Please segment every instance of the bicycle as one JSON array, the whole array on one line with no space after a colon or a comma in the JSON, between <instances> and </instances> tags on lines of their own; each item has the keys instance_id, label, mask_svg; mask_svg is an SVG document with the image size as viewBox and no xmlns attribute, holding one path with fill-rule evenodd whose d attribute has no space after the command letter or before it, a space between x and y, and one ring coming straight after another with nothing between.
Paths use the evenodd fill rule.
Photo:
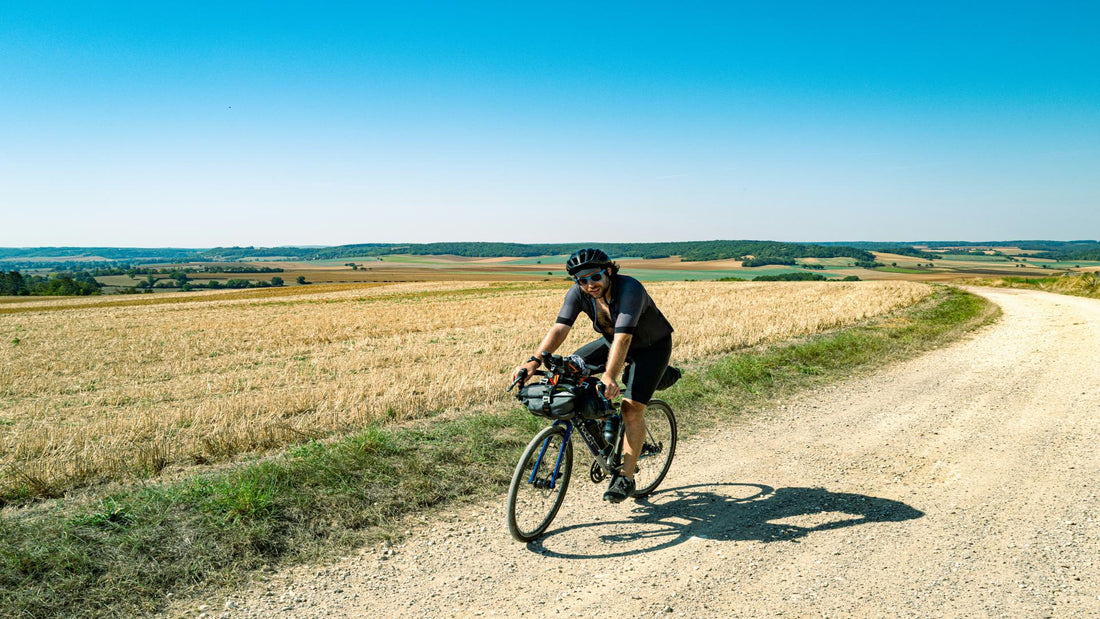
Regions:
<instances>
[{"instance_id":1,"label":"bicycle","mask_svg":"<svg viewBox=\"0 0 1100 619\"><path fill-rule=\"evenodd\" d=\"M517 392L516 398L527 403L528 409L535 414L554 419L553 423L537 433L524 450L511 479L507 502L507 522L512 536L520 542L530 542L544 533L561 508L572 474L573 456L572 440L576 432L593 457L588 479L597 484L621 471L625 426L621 418L620 403L609 401L602 393L602 384L592 376L603 371L604 367L586 368L580 359L543 353L541 363L546 367L539 382L524 387ZM654 492L666 476L675 453L677 438L676 418L670 406L664 401L652 399L644 412L646 432L634 475L636 486L633 498L642 498ZM526 381L527 373L522 371L507 391ZM556 392L564 402L556 408L552 407ZM543 407L535 406L540 397Z\"/></svg>"}]
</instances>

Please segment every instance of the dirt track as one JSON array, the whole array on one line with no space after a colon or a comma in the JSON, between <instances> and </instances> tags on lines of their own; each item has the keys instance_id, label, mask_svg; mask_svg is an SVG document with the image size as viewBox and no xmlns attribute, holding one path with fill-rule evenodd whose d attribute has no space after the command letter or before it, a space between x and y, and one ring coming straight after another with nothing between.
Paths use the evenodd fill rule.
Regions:
<instances>
[{"instance_id":1,"label":"dirt track","mask_svg":"<svg viewBox=\"0 0 1100 619\"><path fill-rule=\"evenodd\" d=\"M207 602L210 616L254 617L421 616L760 616L1003 616L1007 617L1100 616L1100 394L1100 301L1027 291L980 290L1004 308L1004 319L962 342L875 374L778 405L772 413L717 434L683 442L669 477L651 500L611 506L600 502L601 488L575 479L559 517L539 544L527 546L511 541L503 517L503 499L415 527L407 541L389 550L374 548L331 565L304 567L272 574L249 590Z\"/></svg>"}]
</instances>

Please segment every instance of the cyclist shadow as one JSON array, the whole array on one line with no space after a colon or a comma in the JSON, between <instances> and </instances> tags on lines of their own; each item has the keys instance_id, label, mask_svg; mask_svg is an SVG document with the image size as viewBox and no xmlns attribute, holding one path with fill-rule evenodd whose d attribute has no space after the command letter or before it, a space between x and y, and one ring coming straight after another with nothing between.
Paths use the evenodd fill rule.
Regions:
<instances>
[{"instance_id":1,"label":"cyclist shadow","mask_svg":"<svg viewBox=\"0 0 1100 619\"><path fill-rule=\"evenodd\" d=\"M646 499L637 500L628 519L585 523L554 529L527 547L549 556L580 559L620 557L659 550L696 538L722 541L795 542L811 534L875 522L900 522L922 517L925 513L898 501L857 494L831 492L823 488L773 488L767 485L742 483L719 483L676 487L657 492ZM608 531L599 535L600 545L592 544L580 552L554 549L561 535L585 528Z\"/></svg>"}]
</instances>

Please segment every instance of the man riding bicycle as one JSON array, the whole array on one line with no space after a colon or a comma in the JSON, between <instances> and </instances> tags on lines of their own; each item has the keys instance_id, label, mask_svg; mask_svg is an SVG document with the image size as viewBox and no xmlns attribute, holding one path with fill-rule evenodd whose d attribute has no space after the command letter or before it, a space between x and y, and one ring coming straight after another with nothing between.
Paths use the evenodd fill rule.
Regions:
<instances>
[{"instance_id":1,"label":"man riding bicycle","mask_svg":"<svg viewBox=\"0 0 1100 619\"><path fill-rule=\"evenodd\" d=\"M618 381L628 360L631 366L624 376L622 415L625 426L622 474L613 476L603 498L615 504L631 496L635 490L634 473L645 435L644 412L669 362L673 328L657 307L640 282L633 278L619 274L619 267L601 249L588 248L577 251L567 259L566 269L576 282L568 291L555 323L549 330L534 355L512 373L512 381L516 380L524 368L530 376L539 366L542 352L553 353L563 343L580 313L585 313L592 321L594 329L603 336L575 351L590 365L604 364L606 368L601 379L608 399L620 394Z\"/></svg>"}]
</instances>

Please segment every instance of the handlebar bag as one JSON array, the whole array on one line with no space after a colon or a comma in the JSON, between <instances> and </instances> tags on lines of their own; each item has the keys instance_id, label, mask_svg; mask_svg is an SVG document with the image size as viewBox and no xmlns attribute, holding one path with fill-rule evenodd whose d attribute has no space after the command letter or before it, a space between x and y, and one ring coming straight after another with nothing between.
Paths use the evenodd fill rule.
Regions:
<instances>
[{"instance_id":1,"label":"handlebar bag","mask_svg":"<svg viewBox=\"0 0 1100 619\"><path fill-rule=\"evenodd\" d=\"M572 416L578 403L578 392L584 389L572 384L562 384L554 385L544 382L528 384L519 390L518 397L533 415L555 419L566 419Z\"/></svg>"}]
</instances>

